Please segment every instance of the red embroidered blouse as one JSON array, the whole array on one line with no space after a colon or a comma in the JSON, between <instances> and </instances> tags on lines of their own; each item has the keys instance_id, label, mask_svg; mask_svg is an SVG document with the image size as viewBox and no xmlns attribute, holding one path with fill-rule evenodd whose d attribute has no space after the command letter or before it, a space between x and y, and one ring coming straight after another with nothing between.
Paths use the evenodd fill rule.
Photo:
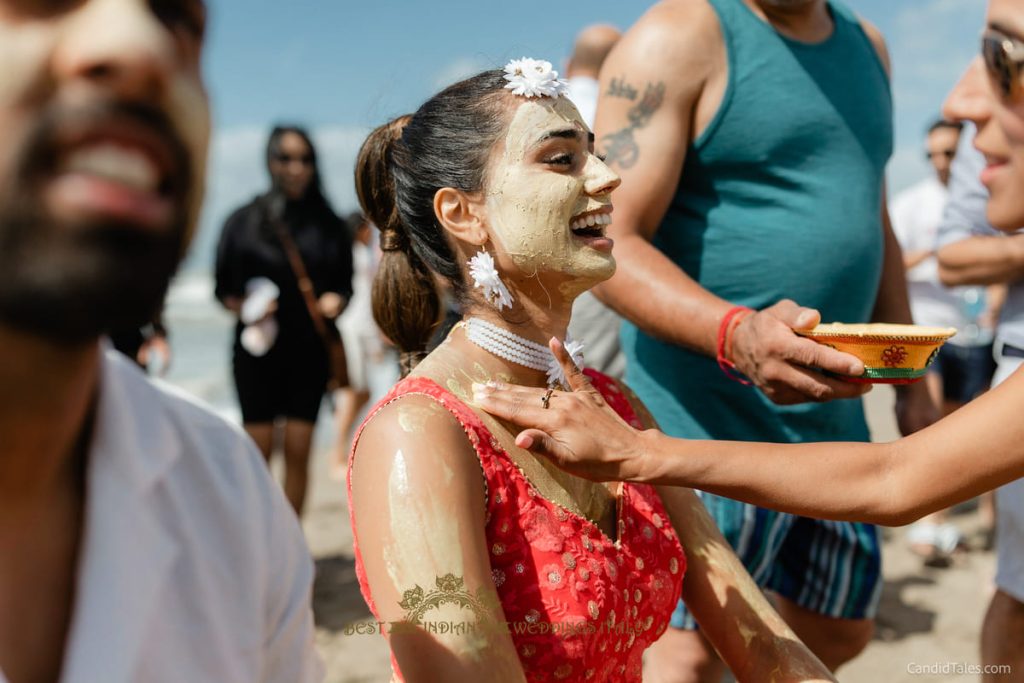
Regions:
<instances>
[{"instance_id":1,"label":"red embroidered blouse","mask_svg":"<svg viewBox=\"0 0 1024 683\"><path fill-rule=\"evenodd\" d=\"M642 652L664 632L680 593L687 560L660 500L653 487L624 483L617 510L617 540L610 539L592 522L542 497L479 419L463 402L428 378L414 377L400 381L369 415L406 394L426 395L441 404L461 423L480 460L487 484L486 536L488 540L493 581L525 673L531 683L554 681L601 683L640 683ZM585 371L614 410L635 428L643 427L615 381L593 370ZM365 600L376 617L380 618L367 583L357 538L354 543L357 576ZM353 459L349 459L349 508L351 513L351 470ZM392 657L396 680L403 680Z\"/></svg>"}]
</instances>

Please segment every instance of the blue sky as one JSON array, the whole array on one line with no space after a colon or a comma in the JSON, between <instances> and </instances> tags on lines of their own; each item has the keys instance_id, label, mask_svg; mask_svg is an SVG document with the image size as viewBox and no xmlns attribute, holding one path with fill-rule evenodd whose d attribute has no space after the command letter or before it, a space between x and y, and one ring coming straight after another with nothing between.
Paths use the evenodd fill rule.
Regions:
<instances>
[{"instance_id":1,"label":"blue sky","mask_svg":"<svg viewBox=\"0 0 1024 683\"><path fill-rule=\"evenodd\" d=\"M214 103L215 135L212 149L207 205L200 234L190 259L193 267L207 267L221 222L230 210L261 190L267 184L260 153L271 122L294 121L309 125L320 148L328 191L340 212L356 208L350 174L355 154L368 129L394 116L411 110L442 86L461 77L523 55L544 57L559 65L567 56L576 32L588 23L607 22L626 29L651 3L622 0L518 0L514 2L401 0L212 0L206 74ZM975 52L984 15L985 0L848 0L848 4L884 32L892 54L896 120L896 151L889 167L890 188L897 191L926 174L921 148L922 130L937 114L942 99Z\"/></svg>"}]
</instances>

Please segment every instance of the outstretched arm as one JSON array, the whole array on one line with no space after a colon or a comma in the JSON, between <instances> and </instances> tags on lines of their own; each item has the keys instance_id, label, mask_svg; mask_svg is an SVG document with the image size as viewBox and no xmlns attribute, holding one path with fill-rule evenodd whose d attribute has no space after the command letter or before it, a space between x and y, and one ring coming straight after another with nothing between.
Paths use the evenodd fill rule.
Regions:
<instances>
[{"instance_id":1,"label":"outstretched arm","mask_svg":"<svg viewBox=\"0 0 1024 683\"><path fill-rule=\"evenodd\" d=\"M683 586L683 598L704 633L740 683L770 681L834 681L828 670L798 638L769 603L717 527L704 506L691 489L679 487L658 487L658 492L686 554L688 564ZM657 429L656 421L627 387L621 386L645 428ZM573 385L586 390L585 378L576 374Z\"/></svg>"},{"instance_id":2,"label":"outstretched arm","mask_svg":"<svg viewBox=\"0 0 1024 683\"><path fill-rule=\"evenodd\" d=\"M517 438L517 445L550 457L560 467L593 480L625 480L695 488L761 506L812 517L901 525L1024 476L1024 420L1020 420L1020 406L1024 400L1024 373L1018 372L1003 384L931 426L901 440L884 444L852 443L789 444L695 441L671 438L655 430L637 431L617 417L595 391L587 389L555 394L547 411L539 407L541 390L505 385L476 387L476 402L485 410L526 428ZM551 345L566 367L569 362L560 344Z\"/></svg>"},{"instance_id":3,"label":"outstretched arm","mask_svg":"<svg viewBox=\"0 0 1024 683\"><path fill-rule=\"evenodd\" d=\"M810 516L901 525L1024 476L1024 427L1019 414L1024 391L1024 373L1017 373L1005 383L928 428L897 441L885 444L840 443L784 445L669 441L664 435L653 435L652 441L658 444L650 461L656 479L685 460L683 479L693 486L768 507Z\"/></svg>"},{"instance_id":4,"label":"outstretched arm","mask_svg":"<svg viewBox=\"0 0 1024 683\"><path fill-rule=\"evenodd\" d=\"M392 652L406 682L454 683L477 680L520 683L526 679L510 636L504 628L505 618L492 579L485 533L485 484L477 457L459 423L442 407L427 397L412 395L392 403L375 416L363 432L355 452L351 478L354 531L378 619L383 622ZM460 595L473 596L470 608L442 603L423 611L423 597L455 586ZM419 627L414 623L417 616L442 628Z\"/></svg>"}]
</instances>

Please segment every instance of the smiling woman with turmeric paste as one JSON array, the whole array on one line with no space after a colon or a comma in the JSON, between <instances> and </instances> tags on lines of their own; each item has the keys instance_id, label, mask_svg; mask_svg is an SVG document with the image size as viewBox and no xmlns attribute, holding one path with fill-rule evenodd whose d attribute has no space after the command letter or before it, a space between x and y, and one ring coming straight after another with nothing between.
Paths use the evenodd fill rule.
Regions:
<instances>
[{"instance_id":1,"label":"smiling woman with turmeric paste","mask_svg":"<svg viewBox=\"0 0 1024 683\"><path fill-rule=\"evenodd\" d=\"M619 178L593 153L593 138L548 63L525 59L452 85L412 114L379 127L364 143L357 166L357 187L365 212L382 231L383 260L374 289L374 314L383 331L400 346L407 375L369 415L350 458L350 504L361 588L377 619L406 625L389 633L395 677L405 681L640 681L642 651L664 631L680 591L741 681L832 679L773 611L712 524L693 492L611 482L608 486L563 473L515 444L510 426L479 411L471 400L471 384L497 380L553 390L565 377L541 340L565 335L574 297L613 274L612 242L605 235ZM439 315L435 276L446 278L462 302L466 319L425 359L423 350ZM634 427L651 426L646 412L623 386L597 372L591 375L607 400Z\"/></svg>"}]
</instances>

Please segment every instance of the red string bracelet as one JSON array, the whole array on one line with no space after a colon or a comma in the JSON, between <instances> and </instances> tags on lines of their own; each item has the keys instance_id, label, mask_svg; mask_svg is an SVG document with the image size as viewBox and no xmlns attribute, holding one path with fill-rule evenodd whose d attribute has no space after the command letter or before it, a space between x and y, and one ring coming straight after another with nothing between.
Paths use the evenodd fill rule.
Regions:
<instances>
[{"instance_id":1,"label":"red string bracelet","mask_svg":"<svg viewBox=\"0 0 1024 683\"><path fill-rule=\"evenodd\" d=\"M720 368L727 377L744 385L752 385L750 381L743 377L729 357L731 353L731 333L743 319L755 311L747 306L735 306L726 312L719 326L717 338L717 361Z\"/></svg>"}]
</instances>

